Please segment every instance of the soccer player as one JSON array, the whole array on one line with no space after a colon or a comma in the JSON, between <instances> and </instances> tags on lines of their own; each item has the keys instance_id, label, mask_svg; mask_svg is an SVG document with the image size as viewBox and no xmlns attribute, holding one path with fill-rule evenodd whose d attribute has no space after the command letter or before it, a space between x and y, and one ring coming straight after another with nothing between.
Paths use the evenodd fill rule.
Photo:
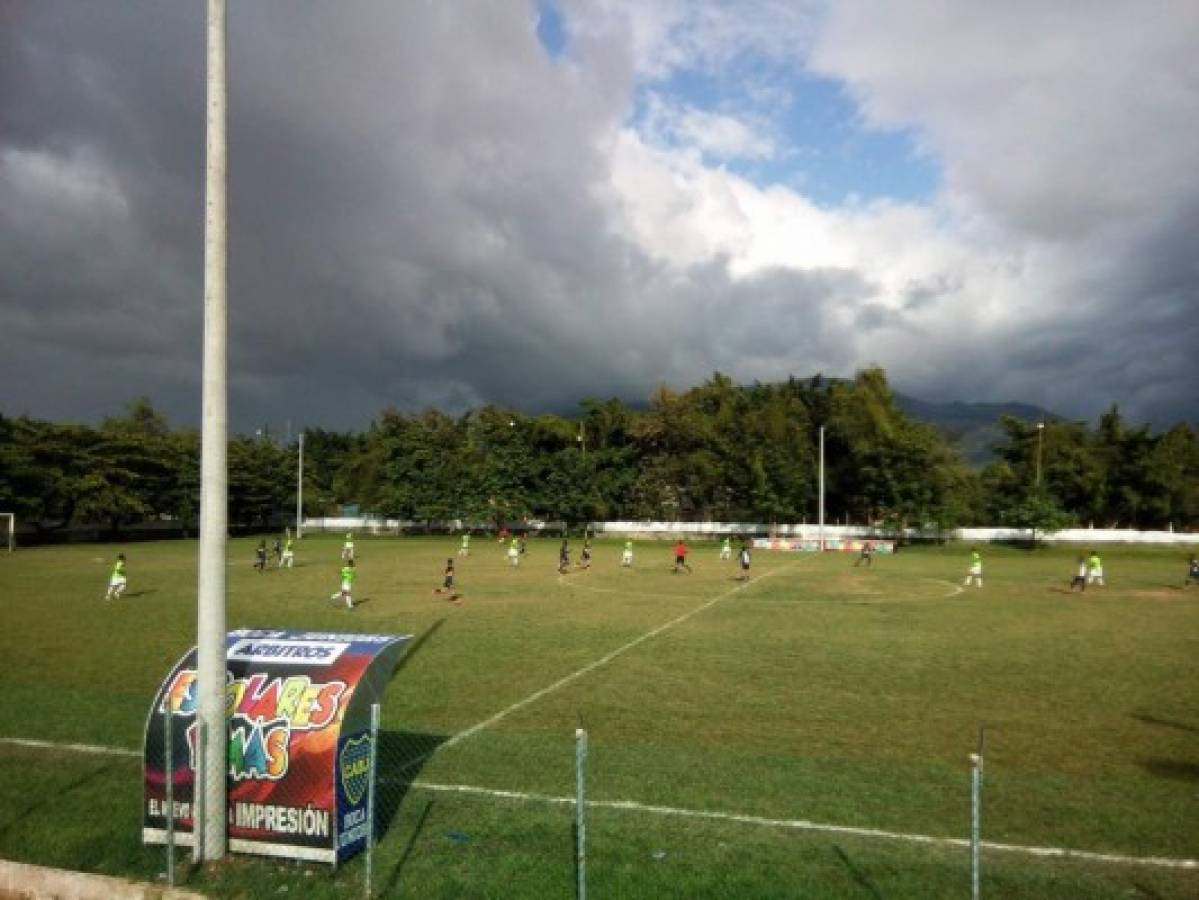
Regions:
<instances>
[{"instance_id":1,"label":"soccer player","mask_svg":"<svg viewBox=\"0 0 1199 900\"><path fill-rule=\"evenodd\" d=\"M979 588L983 587L982 574L982 561L981 556L975 547L971 549L971 561L968 573L962 585L969 587L972 581L976 581Z\"/></svg>"},{"instance_id":2,"label":"soccer player","mask_svg":"<svg viewBox=\"0 0 1199 900\"><path fill-rule=\"evenodd\" d=\"M1092 549L1087 560L1087 583L1098 583L1099 586L1105 586L1103 566L1101 559L1095 550Z\"/></svg>"},{"instance_id":3,"label":"soccer player","mask_svg":"<svg viewBox=\"0 0 1199 900\"><path fill-rule=\"evenodd\" d=\"M677 574L681 569L685 569L689 573L693 572L691 568L686 562L687 548L684 540L680 538L674 547L675 559L673 573Z\"/></svg>"},{"instance_id":4,"label":"soccer player","mask_svg":"<svg viewBox=\"0 0 1199 900\"><path fill-rule=\"evenodd\" d=\"M621 563L622 567L631 567L633 563L633 542L630 540L626 540L622 554Z\"/></svg>"},{"instance_id":5,"label":"soccer player","mask_svg":"<svg viewBox=\"0 0 1199 900\"><path fill-rule=\"evenodd\" d=\"M340 571L341 581L341 586L339 591L330 596L330 603L343 602L347 609L353 609L352 593L353 583L356 577L355 561L351 558L346 560Z\"/></svg>"},{"instance_id":6,"label":"soccer player","mask_svg":"<svg viewBox=\"0 0 1199 900\"><path fill-rule=\"evenodd\" d=\"M723 540L719 558L722 560L730 560L732 556L731 539L726 536Z\"/></svg>"},{"instance_id":7,"label":"soccer player","mask_svg":"<svg viewBox=\"0 0 1199 900\"><path fill-rule=\"evenodd\" d=\"M272 549L272 554L276 562L277 567L281 566L282 560L282 548L280 539L277 537L273 540Z\"/></svg>"},{"instance_id":8,"label":"soccer player","mask_svg":"<svg viewBox=\"0 0 1199 900\"><path fill-rule=\"evenodd\" d=\"M255 551L255 557L254 568L258 570L260 574L264 572L267 561L267 549L265 540L261 540Z\"/></svg>"},{"instance_id":9,"label":"soccer player","mask_svg":"<svg viewBox=\"0 0 1199 900\"><path fill-rule=\"evenodd\" d=\"M591 564L592 553L589 541L585 540L581 553L581 557L579 562L579 566L585 569L589 569Z\"/></svg>"},{"instance_id":10,"label":"soccer player","mask_svg":"<svg viewBox=\"0 0 1199 900\"><path fill-rule=\"evenodd\" d=\"M507 552L507 556L510 566L514 568L519 565L520 557L519 543L517 538L512 538Z\"/></svg>"},{"instance_id":11,"label":"soccer player","mask_svg":"<svg viewBox=\"0 0 1199 900\"><path fill-rule=\"evenodd\" d=\"M854 562L854 567L857 567L864 562L868 568L872 566L873 545L869 540L863 543L858 559Z\"/></svg>"},{"instance_id":12,"label":"soccer player","mask_svg":"<svg viewBox=\"0 0 1199 900\"><path fill-rule=\"evenodd\" d=\"M564 538L560 547L559 554L559 574L565 574L569 569L570 562L569 555L569 548L567 539Z\"/></svg>"},{"instance_id":13,"label":"soccer player","mask_svg":"<svg viewBox=\"0 0 1199 900\"><path fill-rule=\"evenodd\" d=\"M352 563L355 558L355 546L352 533L347 533L346 538L341 553L341 560Z\"/></svg>"},{"instance_id":14,"label":"soccer player","mask_svg":"<svg viewBox=\"0 0 1199 900\"><path fill-rule=\"evenodd\" d=\"M106 601L119 598L124 591L127 583L126 574L126 558L124 554L120 553L117 558L112 570L105 598Z\"/></svg>"},{"instance_id":15,"label":"soccer player","mask_svg":"<svg viewBox=\"0 0 1199 900\"><path fill-rule=\"evenodd\" d=\"M1199 559L1192 555L1189 560L1188 567L1188 574L1183 586L1189 586L1192 582L1199 583Z\"/></svg>"},{"instance_id":16,"label":"soccer player","mask_svg":"<svg viewBox=\"0 0 1199 900\"><path fill-rule=\"evenodd\" d=\"M282 554L279 563L279 568L286 567L290 568L294 567L294 559L293 540L290 534L286 539Z\"/></svg>"},{"instance_id":17,"label":"soccer player","mask_svg":"<svg viewBox=\"0 0 1199 900\"><path fill-rule=\"evenodd\" d=\"M461 541L461 545L458 551L458 555L462 557L469 557L470 533L466 531L462 536Z\"/></svg>"},{"instance_id":18,"label":"soccer player","mask_svg":"<svg viewBox=\"0 0 1199 900\"><path fill-rule=\"evenodd\" d=\"M748 542L743 542L739 552L739 563L741 570L740 580L744 581L748 581L750 576L749 574L751 563L751 552Z\"/></svg>"},{"instance_id":19,"label":"soccer player","mask_svg":"<svg viewBox=\"0 0 1199 900\"><path fill-rule=\"evenodd\" d=\"M445 593L451 594L448 599L450 602L459 603L462 597L454 589L454 561L452 557L447 559L443 577L443 583L441 587L434 589L434 593L440 594Z\"/></svg>"},{"instance_id":20,"label":"soccer player","mask_svg":"<svg viewBox=\"0 0 1199 900\"><path fill-rule=\"evenodd\" d=\"M1076 588L1085 593L1086 582L1086 578L1088 570L1087 560L1085 556L1080 555L1077 560L1077 567L1076 572L1070 583L1070 589L1072 593Z\"/></svg>"}]
</instances>

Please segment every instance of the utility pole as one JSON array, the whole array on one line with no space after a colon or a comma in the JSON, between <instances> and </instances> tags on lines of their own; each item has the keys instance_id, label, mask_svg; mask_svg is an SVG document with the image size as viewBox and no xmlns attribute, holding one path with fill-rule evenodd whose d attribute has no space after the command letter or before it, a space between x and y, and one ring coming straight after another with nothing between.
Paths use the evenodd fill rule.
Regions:
<instances>
[{"instance_id":1,"label":"utility pole","mask_svg":"<svg viewBox=\"0 0 1199 900\"><path fill-rule=\"evenodd\" d=\"M207 0L207 85L203 371L202 404L203 408L200 529L197 612L197 660L198 723L207 740L203 742L202 781L194 789L202 794L203 820L196 823L194 838L199 860L214 861L224 857L226 850L226 779L228 744L225 708L226 659L226 563L228 512L227 427L227 263L226 0Z\"/></svg>"},{"instance_id":2,"label":"utility pole","mask_svg":"<svg viewBox=\"0 0 1199 900\"><path fill-rule=\"evenodd\" d=\"M1037 435L1038 439L1037 444L1036 467L1036 486L1039 490L1042 480L1042 458L1043 436L1046 424L1042 421L1037 423Z\"/></svg>"},{"instance_id":3,"label":"utility pole","mask_svg":"<svg viewBox=\"0 0 1199 900\"><path fill-rule=\"evenodd\" d=\"M304 461L303 457L304 441L304 430L301 429L298 436L298 462L297 485L296 526L296 536L299 540L302 536L303 481L303 469Z\"/></svg>"},{"instance_id":4,"label":"utility pole","mask_svg":"<svg viewBox=\"0 0 1199 900\"><path fill-rule=\"evenodd\" d=\"M825 524L825 429L822 425L819 430L819 508L818 512L819 520L819 549L822 553L825 548L825 534L824 530Z\"/></svg>"}]
</instances>

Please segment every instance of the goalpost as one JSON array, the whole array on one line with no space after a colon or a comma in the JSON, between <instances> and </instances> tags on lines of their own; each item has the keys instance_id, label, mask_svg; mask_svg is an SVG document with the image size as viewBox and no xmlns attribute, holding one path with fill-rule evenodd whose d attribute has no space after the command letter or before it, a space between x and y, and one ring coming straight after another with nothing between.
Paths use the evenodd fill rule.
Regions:
<instances>
[{"instance_id":1,"label":"goalpost","mask_svg":"<svg viewBox=\"0 0 1199 900\"><path fill-rule=\"evenodd\" d=\"M10 553L14 551L15 543L15 513L0 512L0 544L4 545Z\"/></svg>"}]
</instances>

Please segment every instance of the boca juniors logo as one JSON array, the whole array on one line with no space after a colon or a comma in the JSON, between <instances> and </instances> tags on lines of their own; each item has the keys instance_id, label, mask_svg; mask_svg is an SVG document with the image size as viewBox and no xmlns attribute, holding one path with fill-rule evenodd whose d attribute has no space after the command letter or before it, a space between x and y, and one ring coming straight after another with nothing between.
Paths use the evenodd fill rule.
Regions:
<instances>
[{"instance_id":1,"label":"boca juniors logo","mask_svg":"<svg viewBox=\"0 0 1199 900\"><path fill-rule=\"evenodd\" d=\"M369 783L371 752L371 739L368 733L345 742L339 756L339 765L341 782L344 794L352 806L359 804L364 796Z\"/></svg>"}]
</instances>

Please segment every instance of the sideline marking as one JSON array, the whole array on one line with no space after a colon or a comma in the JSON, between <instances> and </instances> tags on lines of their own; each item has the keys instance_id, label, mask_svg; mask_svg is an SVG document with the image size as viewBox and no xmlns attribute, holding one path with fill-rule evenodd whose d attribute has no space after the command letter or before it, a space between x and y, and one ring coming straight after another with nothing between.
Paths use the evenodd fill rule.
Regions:
<instances>
[{"instance_id":1,"label":"sideline marking","mask_svg":"<svg viewBox=\"0 0 1199 900\"><path fill-rule=\"evenodd\" d=\"M816 822L799 819L778 819L715 811L686 809L648 804L627 800L605 801L589 800L584 806L599 809L610 809L684 818L702 819L826 833L845 834L906 842L958 847L969 847L969 840ZM980 845L986 849L1050 858L1065 858L1085 861L1199 870L1199 860L1158 857L1140 857L1052 847L1041 847L981 841ZM548 795L459 784L444 784L417 780L410 783L411 787L440 793L455 793L531 802L574 806L575 797L556 797ZM34 749L45 749L94 755L141 757L140 752L123 748L0 737L0 743Z\"/></svg>"},{"instance_id":2,"label":"sideline marking","mask_svg":"<svg viewBox=\"0 0 1199 900\"><path fill-rule=\"evenodd\" d=\"M793 562L786 566L781 566L718 595L687 612L649 631L550 685L535 692L486 719L454 735L432 751L438 753L487 728L513 713L606 664L629 650L700 613L754 584L796 564Z\"/></svg>"},{"instance_id":3,"label":"sideline marking","mask_svg":"<svg viewBox=\"0 0 1199 900\"><path fill-rule=\"evenodd\" d=\"M963 838L952 838L816 822L800 819L779 819L714 811L694 810L647 804L626 800L606 801L589 799L584 805L590 808L619 810L685 818L723 821L769 827L848 835L924 844L969 848L970 840ZM981 841L980 846L986 849L1041 857L1185 869L1199 869L1199 860L1158 857L1140 857L1052 847L1042 847ZM465 785L452 785L418 781L411 782L411 787L437 792L466 794L541 803L574 806L576 801L575 797L562 797Z\"/></svg>"},{"instance_id":4,"label":"sideline marking","mask_svg":"<svg viewBox=\"0 0 1199 900\"><path fill-rule=\"evenodd\" d=\"M90 755L102 755L136 757L140 758L142 754L138 751L121 748L72 743L59 743L37 740L6 737L0 737L0 744L10 745L33 749L65 751Z\"/></svg>"}]
</instances>

